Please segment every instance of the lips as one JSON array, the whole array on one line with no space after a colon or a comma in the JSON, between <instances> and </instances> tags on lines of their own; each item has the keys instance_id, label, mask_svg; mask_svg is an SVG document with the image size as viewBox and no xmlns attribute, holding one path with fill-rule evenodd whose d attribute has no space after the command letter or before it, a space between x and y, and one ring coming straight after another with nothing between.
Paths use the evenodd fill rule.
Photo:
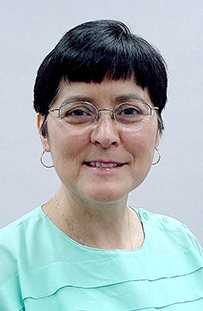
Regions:
<instances>
[{"instance_id":1,"label":"lips","mask_svg":"<svg viewBox=\"0 0 203 311\"><path fill-rule=\"evenodd\" d=\"M126 163L122 163L108 162L102 162L96 161L92 161L90 162L84 162L84 164L90 167L103 168L114 168L119 167L124 165Z\"/></svg>"}]
</instances>

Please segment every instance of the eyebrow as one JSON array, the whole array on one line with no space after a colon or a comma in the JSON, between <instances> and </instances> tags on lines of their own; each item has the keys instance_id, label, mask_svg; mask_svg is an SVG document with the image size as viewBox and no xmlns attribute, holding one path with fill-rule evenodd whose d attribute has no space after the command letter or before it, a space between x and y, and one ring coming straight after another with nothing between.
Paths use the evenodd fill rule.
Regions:
<instances>
[{"instance_id":1,"label":"eyebrow","mask_svg":"<svg viewBox=\"0 0 203 311\"><path fill-rule=\"evenodd\" d=\"M131 93L127 94L121 95L115 98L115 102L117 103L121 103L130 99L134 99L135 100L140 101L146 104L146 102L142 97L137 94ZM88 102L94 104L95 101L92 97L86 96L75 95L75 96L68 97L67 99L62 102L61 106L62 106L68 103L79 101Z\"/></svg>"},{"instance_id":2,"label":"eyebrow","mask_svg":"<svg viewBox=\"0 0 203 311\"><path fill-rule=\"evenodd\" d=\"M117 97L116 100L119 104L121 102L124 101L131 99L132 99L143 102L143 103L147 103L146 102L142 97L137 94L131 93L123 95Z\"/></svg>"},{"instance_id":3,"label":"eyebrow","mask_svg":"<svg viewBox=\"0 0 203 311\"><path fill-rule=\"evenodd\" d=\"M61 106L62 106L68 103L73 102L79 101L83 102L82 101L86 102L93 103L93 99L91 97L83 96L75 95L77 96L72 96L67 98L67 99L62 102Z\"/></svg>"}]
</instances>

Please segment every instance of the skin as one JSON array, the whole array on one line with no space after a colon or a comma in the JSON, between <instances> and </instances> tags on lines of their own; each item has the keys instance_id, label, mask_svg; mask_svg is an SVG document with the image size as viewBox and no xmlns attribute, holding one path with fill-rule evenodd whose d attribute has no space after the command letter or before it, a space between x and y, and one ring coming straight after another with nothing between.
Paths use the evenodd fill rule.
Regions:
<instances>
[{"instance_id":1,"label":"skin","mask_svg":"<svg viewBox=\"0 0 203 311\"><path fill-rule=\"evenodd\" d=\"M79 237L85 237L84 244L93 247L110 249L115 248L129 249L141 247L144 241L144 233L139 219L133 211L127 207L127 200L129 192L138 187L145 179L151 167L154 154L154 149L159 143L159 135L157 115L154 111L149 121L140 129L134 131L113 122L108 112L102 112L98 123L81 130L77 130L73 127L68 127L61 120L56 118L56 113L49 113L47 121L47 135L43 138L41 128L44 116L38 115L38 127L43 148L51 154L56 171L62 183L56 195L65 216L68 222L64 220L56 205L55 197L43 206L43 210L54 223L65 233L75 240L79 242ZM87 98L99 109L103 108L112 109L117 104L120 96L140 95L149 105L153 106L147 91L138 86L133 80L105 81L98 83L91 83L77 82L71 83L62 81L57 98L52 108L59 108L67 98L78 96ZM118 163L123 165L115 168L99 168L91 167L85 164L93 161L108 163ZM67 222L71 223L72 230Z\"/></svg>"}]
</instances>

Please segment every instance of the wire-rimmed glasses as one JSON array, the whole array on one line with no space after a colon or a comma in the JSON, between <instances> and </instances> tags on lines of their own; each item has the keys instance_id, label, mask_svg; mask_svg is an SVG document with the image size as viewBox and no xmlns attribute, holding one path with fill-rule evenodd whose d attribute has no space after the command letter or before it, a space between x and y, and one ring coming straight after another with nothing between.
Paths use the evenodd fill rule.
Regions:
<instances>
[{"instance_id":1,"label":"wire-rimmed glasses","mask_svg":"<svg viewBox=\"0 0 203 311\"><path fill-rule=\"evenodd\" d=\"M133 99L117 104L112 110L104 108L99 110L94 104L84 101L67 101L58 108L53 109L49 109L49 112L57 112L57 117L65 124L76 128L81 129L85 128L97 123L100 118L102 112L109 112L111 117L112 121L121 125L125 127L133 129L137 129L143 126L150 118L154 110L157 111L159 107L152 107L141 99Z\"/></svg>"}]
</instances>

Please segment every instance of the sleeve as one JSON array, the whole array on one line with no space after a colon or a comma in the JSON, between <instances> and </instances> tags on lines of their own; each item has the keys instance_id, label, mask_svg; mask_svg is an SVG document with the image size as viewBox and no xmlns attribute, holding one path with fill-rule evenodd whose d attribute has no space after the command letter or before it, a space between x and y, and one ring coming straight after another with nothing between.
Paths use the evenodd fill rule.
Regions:
<instances>
[{"instance_id":1,"label":"sleeve","mask_svg":"<svg viewBox=\"0 0 203 311\"><path fill-rule=\"evenodd\" d=\"M203 260L202 262L203 256L203 249L199 243L197 239L188 227L183 223L173 218L168 217L171 219L172 226L174 234L174 236L176 236L177 241L176 241L178 245L178 240L180 240L182 245L183 245L184 249L190 248L193 252L194 256L197 256L203 264Z\"/></svg>"},{"instance_id":2,"label":"sleeve","mask_svg":"<svg viewBox=\"0 0 203 311\"><path fill-rule=\"evenodd\" d=\"M192 244L200 255L203 260L203 249L201 245L199 243L197 239L192 232L188 229L187 228L188 232L188 235L190 240Z\"/></svg>"},{"instance_id":3,"label":"sleeve","mask_svg":"<svg viewBox=\"0 0 203 311\"><path fill-rule=\"evenodd\" d=\"M25 310L23 304L20 287L19 277L17 264L17 260L16 260L14 255L10 249L10 248L6 246L2 243L0 241L0 310L9 311L20 311Z\"/></svg>"}]
</instances>

